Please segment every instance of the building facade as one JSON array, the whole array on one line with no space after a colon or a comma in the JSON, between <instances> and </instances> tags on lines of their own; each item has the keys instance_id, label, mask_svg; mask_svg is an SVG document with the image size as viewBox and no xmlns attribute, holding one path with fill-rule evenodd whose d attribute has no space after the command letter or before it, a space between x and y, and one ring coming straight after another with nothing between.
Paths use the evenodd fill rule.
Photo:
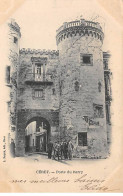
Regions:
<instances>
[{"instance_id":1,"label":"building facade","mask_svg":"<svg viewBox=\"0 0 123 196\"><path fill-rule=\"evenodd\" d=\"M81 20L69 22L65 22L56 32L56 41L58 50L49 51L43 50L19 49L19 41L21 36L20 29L17 23L12 20L9 24L9 35L10 45L9 52L10 65L7 65L7 84L10 89L10 95L14 95L10 99L9 105L11 117L11 127L14 126L13 132L15 133L16 156L24 156L26 151L33 152L47 152L47 145L49 140L56 141L66 141L71 140L74 146L73 156L79 158L83 157L90 158L106 158L108 155L108 148L111 136L110 105L111 102L110 73L108 66L110 54L102 51L102 47L104 36L102 29L99 23L88 21L81 19ZM33 126L33 130L29 132L29 125L33 122L35 122L35 126ZM32 136L33 140L30 144L29 140Z\"/></svg>"}]
</instances>

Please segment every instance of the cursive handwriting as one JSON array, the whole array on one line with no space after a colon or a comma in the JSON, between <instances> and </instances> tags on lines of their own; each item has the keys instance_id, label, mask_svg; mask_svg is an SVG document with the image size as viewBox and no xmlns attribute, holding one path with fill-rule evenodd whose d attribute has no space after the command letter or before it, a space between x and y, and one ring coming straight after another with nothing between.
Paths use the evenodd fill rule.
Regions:
<instances>
[{"instance_id":1,"label":"cursive handwriting","mask_svg":"<svg viewBox=\"0 0 123 196\"><path fill-rule=\"evenodd\" d=\"M76 174L71 176L69 173L69 176L68 174L66 179L66 176L63 178L64 177L60 178L61 177L60 175L58 176L47 177L46 179L40 178L37 180L34 179L30 180L23 179L17 180L17 179L9 181L12 183L21 183L25 184L27 183L34 184L38 184L42 183L42 184L59 183L69 183L73 184L74 182L75 186L78 186L80 191L91 191L108 192L112 191L114 190L110 190L107 186L105 186L102 184L106 181L103 179L93 178L89 176L88 175L88 174L83 172L82 170L81 173L79 177L75 178L75 176ZM52 171L51 173L56 173ZM63 172L62 173L63 175Z\"/></svg>"},{"instance_id":2,"label":"cursive handwriting","mask_svg":"<svg viewBox=\"0 0 123 196\"><path fill-rule=\"evenodd\" d=\"M88 191L92 190L91 191L95 190L102 191L108 191L108 187L104 186L102 186L99 184L93 184L92 182L81 186L80 185L80 190L90 190Z\"/></svg>"},{"instance_id":3,"label":"cursive handwriting","mask_svg":"<svg viewBox=\"0 0 123 196\"><path fill-rule=\"evenodd\" d=\"M61 183L66 183L70 181L69 179L60 179L57 177L53 177L47 180L42 179L40 180L31 180L30 183L60 183L63 182Z\"/></svg>"},{"instance_id":4,"label":"cursive handwriting","mask_svg":"<svg viewBox=\"0 0 123 196\"><path fill-rule=\"evenodd\" d=\"M87 174L82 173L84 174L80 177L74 180L75 184L76 182L83 183L85 182L90 183L88 182L95 183L103 183L105 180L98 179L94 178L96 179L89 177L87 177Z\"/></svg>"}]
</instances>

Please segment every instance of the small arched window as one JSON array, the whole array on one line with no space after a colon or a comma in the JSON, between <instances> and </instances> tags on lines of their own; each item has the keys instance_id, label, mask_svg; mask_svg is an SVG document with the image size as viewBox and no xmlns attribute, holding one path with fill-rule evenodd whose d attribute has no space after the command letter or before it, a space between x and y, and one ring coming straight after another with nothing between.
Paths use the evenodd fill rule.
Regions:
<instances>
[{"instance_id":1,"label":"small arched window","mask_svg":"<svg viewBox=\"0 0 123 196\"><path fill-rule=\"evenodd\" d=\"M55 95L55 88L52 89L52 94Z\"/></svg>"},{"instance_id":2,"label":"small arched window","mask_svg":"<svg viewBox=\"0 0 123 196\"><path fill-rule=\"evenodd\" d=\"M79 82L77 80L75 83L75 91L79 91Z\"/></svg>"},{"instance_id":3,"label":"small arched window","mask_svg":"<svg viewBox=\"0 0 123 196\"><path fill-rule=\"evenodd\" d=\"M98 91L101 92L102 85L101 82L98 82Z\"/></svg>"},{"instance_id":4,"label":"small arched window","mask_svg":"<svg viewBox=\"0 0 123 196\"><path fill-rule=\"evenodd\" d=\"M16 44L18 41L17 37L14 37L14 43Z\"/></svg>"}]
</instances>

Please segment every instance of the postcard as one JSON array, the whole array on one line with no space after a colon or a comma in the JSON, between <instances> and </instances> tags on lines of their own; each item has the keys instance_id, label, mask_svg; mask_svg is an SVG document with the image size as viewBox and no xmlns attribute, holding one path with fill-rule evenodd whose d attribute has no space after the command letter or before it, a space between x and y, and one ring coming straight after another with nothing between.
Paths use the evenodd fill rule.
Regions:
<instances>
[{"instance_id":1,"label":"postcard","mask_svg":"<svg viewBox=\"0 0 123 196\"><path fill-rule=\"evenodd\" d=\"M123 43L122 21L123 21L123 0L66 0L5 0L0 3L0 13L1 17L0 36L1 63L0 70L1 75L0 80L0 112L1 116L0 147L0 192L19 193L21 192L26 193L71 193L96 192L101 193L122 192L123 177L123 132L122 118L123 112L123 70L122 65Z\"/></svg>"}]
</instances>

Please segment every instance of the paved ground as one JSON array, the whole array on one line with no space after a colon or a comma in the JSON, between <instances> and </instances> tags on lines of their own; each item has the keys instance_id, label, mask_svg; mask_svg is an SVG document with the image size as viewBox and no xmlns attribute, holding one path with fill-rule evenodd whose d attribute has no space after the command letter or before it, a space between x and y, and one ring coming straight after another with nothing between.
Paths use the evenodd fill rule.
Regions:
<instances>
[{"instance_id":1,"label":"paved ground","mask_svg":"<svg viewBox=\"0 0 123 196\"><path fill-rule=\"evenodd\" d=\"M95 176L101 172L101 174L103 169L103 172L104 176L107 175L107 172L110 173L110 171L114 169L116 167L117 163L117 159L113 159L113 162L111 162L110 158L106 159L90 159L82 158L80 159L74 158L71 160L59 160L48 159L47 155L35 154L31 154L29 155L25 155L25 157L17 157L15 158L15 162L21 160L19 161L23 161L23 163L28 165L32 165L34 166L33 162L34 163L36 163L35 165L41 165L42 167L42 168L46 166L50 168L51 167L53 166L55 168L53 169L60 168L58 169L63 168L71 167L81 168L83 170L91 172L89 171L93 172L91 173L95 172ZM91 169L93 168L94 170Z\"/></svg>"},{"instance_id":2,"label":"paved ground","mask_svg":"<svg viewBox=\"0 0 123 196\"><path fill-rule=\"evenodd\" d=\"M68 160L58 160L56 157L56 160L50 159L49 160L47 155L37 154L30 154L28 155L27 155L23 158L27 161L42 162L42 163L45 162L49 163L52 162L50 163L56 162L69 165L70 164L72 163L70 162L77 161L78 161L78 159L74 159L70 160L66 159Z\"/></svg>"}]
</instances>

